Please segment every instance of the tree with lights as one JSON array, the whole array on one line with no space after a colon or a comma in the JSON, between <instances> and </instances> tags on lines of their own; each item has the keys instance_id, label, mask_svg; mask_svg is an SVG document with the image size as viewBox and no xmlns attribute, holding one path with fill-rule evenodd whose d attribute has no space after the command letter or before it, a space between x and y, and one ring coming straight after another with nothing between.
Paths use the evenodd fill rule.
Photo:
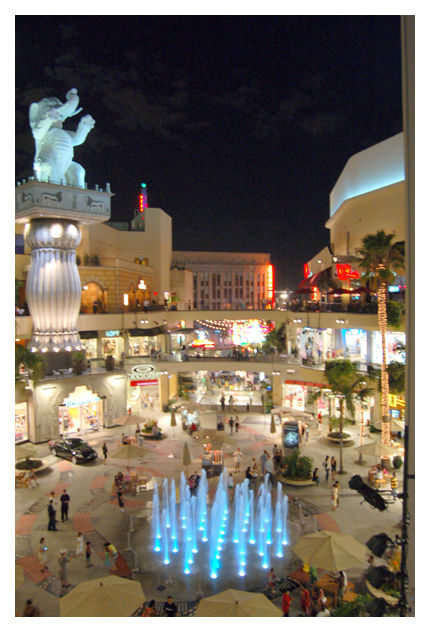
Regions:
<instances>
[{"instance_id":1,"label":"tree with lights","mask_svg":"<svg viewBox=\"0 0 430 632\"><path fill-rule=\"evenodd\" d=\"M339 396L339 406L340 410L339 429L340 437L339 470L340 474L344 473L343 466L343 428L345 408L353 414L354 412L354 398L357 397L362 401L369 396L372 390L368 385L368 376L358 372L354 364L349 360L342 359L326 362L324 373L326 379L333 394Z\"/></svg>"},{"instance_id":2,"label":"tree with lights","mask_svg":"<svg viewBox=\"0 0 430 632\"><path fill-rule=\"evenodd\" d=\"M404 242L393 243L394 233L387 234L381 230L374 234L368 234L362 240L362 245L356 251L360 267L365 270L363 278L368 279L376 286L378 313L378 324L381 335L382 358L381 369L381 441L385 446L390 444L389 389L389 377L387 367L386 334L387 326L387 299L388 285L394 281L395 275L393 271L404 268Z\"/></svg>"}]
</instances>

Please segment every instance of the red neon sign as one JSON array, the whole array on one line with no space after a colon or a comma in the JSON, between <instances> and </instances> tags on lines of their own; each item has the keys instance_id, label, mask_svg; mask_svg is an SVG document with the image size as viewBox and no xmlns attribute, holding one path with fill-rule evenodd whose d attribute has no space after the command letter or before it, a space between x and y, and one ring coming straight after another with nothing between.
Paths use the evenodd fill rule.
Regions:
<instances>
[{"instance_id":1,"label":"red neon sign","mask_svg":"<svg viewBox=\"0 0 430 632\"><path fill-rule=\"evenodd\" d=\"M306 262L304 265L304 278L306 279L313 275L311 271L310 272L309 266Z\"/></svg>"},{"instance_id":2,"label":"red neon sign","mask_svg":"<svg viewBox=\"0 0 430 632\"><path fill-rule=\"evenodd\" d=\"M339 280L359 279L359 272L351 268L350 264L336 264L337 275Z\"/></svg>"},{"instance_id":3,"label":"red neon sign","mask_svg":"<svg viewBox=\"0 0 430 632\"><path fill-rule=\"evenodd\" d=\"M267 269L267 290L268 298L270 301L273 308L274 305L274 267L272 264L268 264Z\"/></svg>"}]
</instances>

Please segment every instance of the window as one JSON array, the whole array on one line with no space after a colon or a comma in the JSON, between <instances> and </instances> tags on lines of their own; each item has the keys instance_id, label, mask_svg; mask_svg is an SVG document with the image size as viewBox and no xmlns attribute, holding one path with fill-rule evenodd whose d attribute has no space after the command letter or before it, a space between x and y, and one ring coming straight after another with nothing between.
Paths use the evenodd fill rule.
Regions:
<instances>
[{"instance_id":1,"label":"window","mask_svg":"<svg viewBox=\"0 0 430 632\"><path fill-rule=\"evenodd\" d=\"M15 234L15 254L24 254L24 235L20 234Z\"/></svg>"}]
</instances>

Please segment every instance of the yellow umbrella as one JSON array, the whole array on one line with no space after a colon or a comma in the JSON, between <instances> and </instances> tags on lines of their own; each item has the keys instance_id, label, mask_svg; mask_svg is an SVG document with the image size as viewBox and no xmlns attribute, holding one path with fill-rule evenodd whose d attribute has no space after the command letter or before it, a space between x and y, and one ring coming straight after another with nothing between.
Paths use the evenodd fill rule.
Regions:
<instances>
[{"instance_id":1,"label":"yellow umbrella","mask_svg":"<svg viewBox=\"0 0 430 632\"><path fill-rule=\"evenodd\" d=\"M66 595L60 599L59 608L61 617L111 617L130 616L146 599L139 582L113 575L83 582Z\"/></svg>"},{"instance_id":2,"label":"yellow umbrella","mask_svg":"<svg viewBox=\"0 0 430 632\"><path fill-rule=\"evenodd\" d=\"M24 582L24 580L25 580L23 567L19 565L15 565L15 589L16 589L21 586Z\"/></svg>"},{"instance_id":3,"label":"yellow umbrella","mask_svg":"<svg viewBox=\"0 0 430 632\"><path fill-rule=\"evenodd\" d=\"M350 535L322 530L301 537L293 549L297 555L305 564L330 571L338 571L355 567L361 567L365 560L367 548Z\"/></svg>"},{"instance_id":4,"label":"yellow umbrella","mask_svg":"<svg viewBox=\"0 0 430 632\"><path fill-rule=\"evenodd\" d=\"M177 425L175 413L174 409L172 409L171 412L171 418L170 425L171 427L175 427Z\"/></svg>"},{"instance_id":5,"label":"yellow umbrella","mask_svg":"<svg viewBox=\"0 0 430 632\"><path fill-rule=\"evenodd\" d=\"M270 433L276 433L276 427L274 418L273 413L271 417Z\"/></svg>"},{"instance_id":6,"label":"yellow umbrella","mask_svg":"<svg viewBox=\"0 0 430 632\"><path fill-rule=\"evenodd\" d=\"M273 604L266 596L261 593L252 593L233 589L229 589L215 595L201 600L197 608L195 615L197 617L283 617L282 611Z\"/></svg>"},{"instance_id":7,"label":"yellow umbrella","mask_svg":"<svg viewBox=\"0 0 430 632\"><path fill-rule=\"evenodd\" d=\"M121 444L116 448L109 454L110 458L114 459L123 460L128 460L138 458L142 458L146 455L147 451L142 447L137 445L131 444Z\"/></svg>"},{"instance_id":8,"label":"yellow umbrella","mask_svg":"<svg viewBox=\"0 0 430 632\"><path fill-rule=\"evenodd\" d=\"M187 442L184 443L183 456L183 465L187 467L191 464L191 457L188 444Z\"/></svg>"}]
</instances>

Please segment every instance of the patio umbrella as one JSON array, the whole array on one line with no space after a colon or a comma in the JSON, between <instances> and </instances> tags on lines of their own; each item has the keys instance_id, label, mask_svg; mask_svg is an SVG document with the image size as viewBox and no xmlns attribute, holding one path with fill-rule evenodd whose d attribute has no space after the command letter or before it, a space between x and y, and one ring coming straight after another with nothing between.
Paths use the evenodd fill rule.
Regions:
<instances>
[{"instance_id":1,"label":"patio umbrella","mask_svg":"<svg viewBox=\"0 0 430 632\"><path fill-rule=\"evenodd\" d=\"M204 412L205 411L204 407L200 404L196 402L192 401L183 400L175 403L172 405L172 409L176 411L180 409L185 409L191 412L192 411Z\"/></svg>"},{"instance_id":2,"label":"patio umbrella","mask_svg":"<svg viewBox=\"0 0 430 632\"><path fill-rule=\"evenodd\" d=\"M131 425L135 425L139 424L140 425L146 422L148 420L142 417L130 414L127 414L113 420L113 424L114 424L122 426Z\"/></svg>"},{"instance_id":3,"label":"patio umbrella","mask_svg":"<svg viewBox=\"0 0 430 632\"><path fill-rule=\"evenodd\" d=\"M399 454L399 448L384 445L380 442L374 442L365 444L355 449L361 454L368 455L378 457L384 457L393 456Z\"/></svg>"},{"instance_id":4,"label":"patio umbrella","mask_svg":"<svg viewBox=\"0 0 430 632\"><path fill-rule=\"evenodd\" d=\"M197 617L279 617L283 616L282 611L273 604L266 596L261 593L254 593L232 589L228 589L220 593L203 599L199 603L195 615Z\"/></svg>"},{"instance_id":5,"label":"patio umbrella","mask_svg":"<svg viewBox=\"0 0 430 632\"><path fill-rule=\"evenodd\" d=\"M25 580L23 567L19 565L15 565L15 590L21 586L24 582L24 580Z\"/></svg>"},{"instance_id":6,"label":"patio umbrella","mask_svg":"<svg viewBox=\"0 0 430 632\"><path fill-rule=\"evenodd\" d=\"M367 549L350 534L337 533L325 530L321 530L301 537L293 549L296 554L306 564L329 571L338 571L354 567L361 567L365 560Z\"/></svg>"},{"instance_id":7,"label":"patio umbrella","mask_svg":"<svg viewBox=\"0 0 430 632\"><path fill-rule=\"evenodd\" d=\"M175 413L174 409L172 409L171 414L170 426L173 427L177 426Z\"/></svg>"},{"instance_id":8,"label":"patio umbrella","mask_svg":"<svg viewBox=\"0 0 430 632\"><path fill-rule=\"evenodd\" d=\"M113 459L123 460L127 460L139 458L143 458L147 453L146 449L140 446L132 444L122 444L109 453L109 457Z\"/></svg>"},{"instance_id":9,"label":"patio umbrella","mask_svg":"<svg viewBox=\"0 0 430 632\"><path fill-rule=\"evenodd\" d=\"M403 432L405 429L405 424L403 421L393 418L392 418L390 422L391 432ZM377 429L381 429L382 424L381 420L379 420L373 423L373 424Z\"/></svg>"},{"instance_id":10,"label":"patio umbrella","mask_svg":"<svg viewBox=\"0 0 430 632\"><path fill-rule=\"evenodd\" d=\"M110 617L131 616L136 609L143 604L146 599L139 582L113 575L83 582L60 599L59 605L60 616L65 617Z\"/></svg>"}]
</instances>

